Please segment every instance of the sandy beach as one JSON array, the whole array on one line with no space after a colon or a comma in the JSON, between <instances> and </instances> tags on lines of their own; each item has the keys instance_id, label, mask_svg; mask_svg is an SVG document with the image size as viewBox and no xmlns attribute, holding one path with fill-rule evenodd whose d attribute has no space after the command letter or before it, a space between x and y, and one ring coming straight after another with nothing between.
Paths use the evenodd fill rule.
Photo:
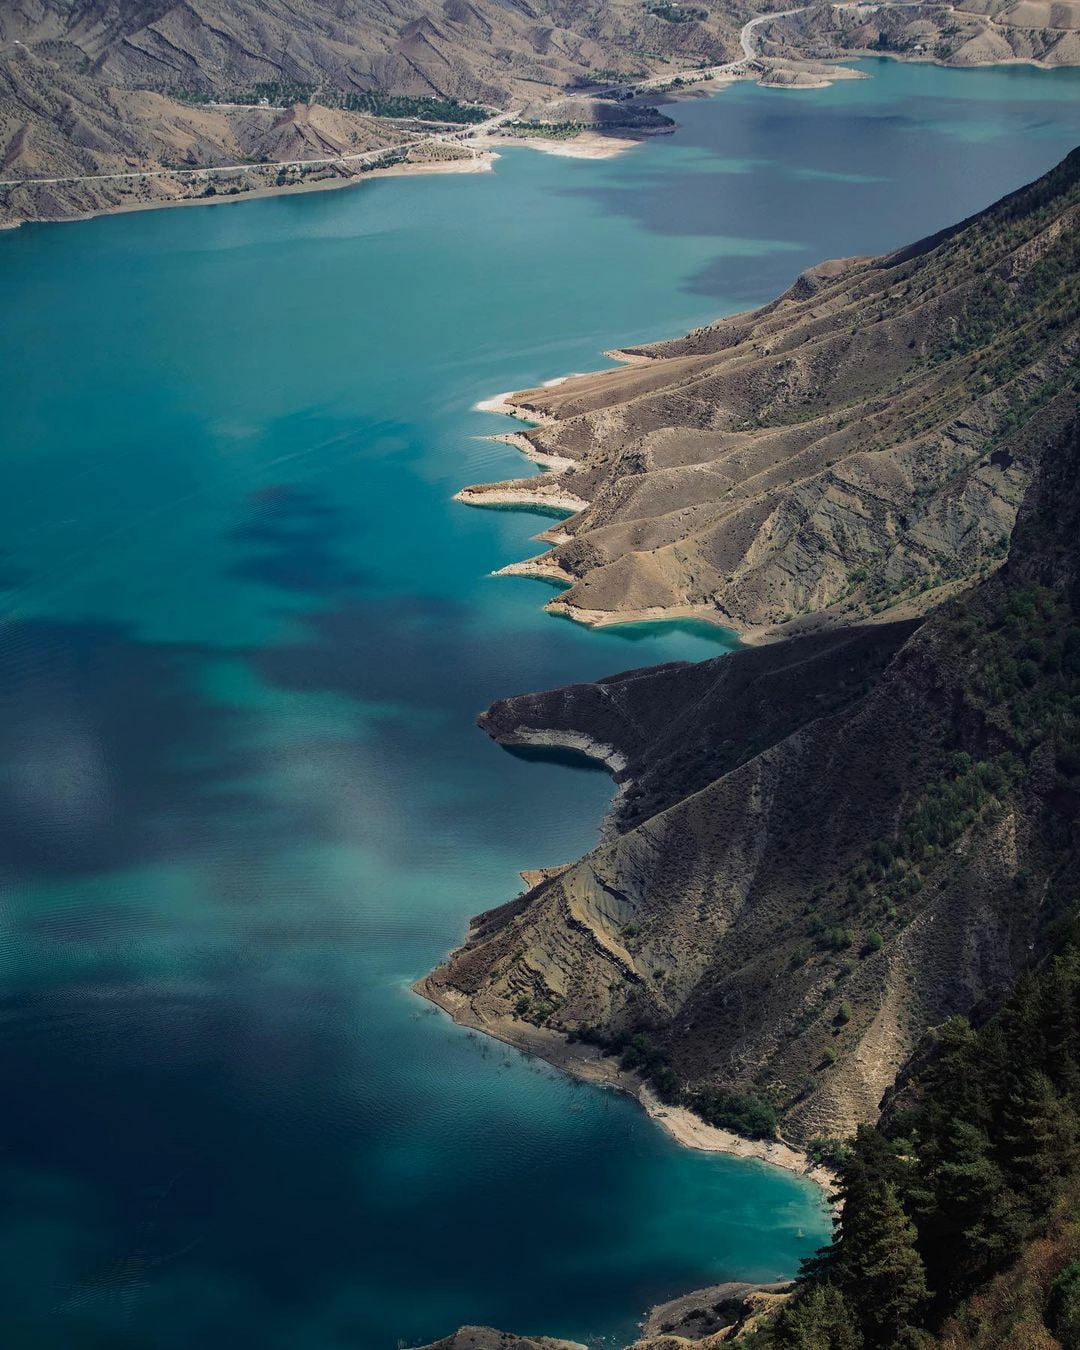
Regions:
<instances>
[{"instance_id":1,"label":"sandy beach","mask_svg":"<svg viewBox=\"0 0 1080 1350\"><path fill-rule=\"evenodd\" d=\"M516 391L506 391L478 401L473 406L474 411L489 412L532 423L541 426L545 420L542 414L533 414L526 408L512 401Z\"/></svg>"},{"instance_id":2,"label":"sandy beach","mask_svg":"<svg viewBox=\"0 0 1080 1350\"><path fill-rule=\"evenodd\" d=\"M571 139L557 139L540 136L504 136L485 138L485 146L509 146L531 149L562 158L593 160L609 159L624 153L642 143L639 139L621 138L590 131L586 131Z\"/></svg>"}]
</instances>

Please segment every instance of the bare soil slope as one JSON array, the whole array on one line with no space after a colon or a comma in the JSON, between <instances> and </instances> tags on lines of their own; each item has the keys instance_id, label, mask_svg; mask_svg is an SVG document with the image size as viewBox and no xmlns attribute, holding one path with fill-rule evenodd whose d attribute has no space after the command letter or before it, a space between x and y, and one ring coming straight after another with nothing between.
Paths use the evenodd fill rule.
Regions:
<instances>
[{"instance_id":1,"label":"bare soil slope","mask_svg":"<svg viewBox=\"0 0 1080 1350\"><path fill-rule=\"evenodd\" d=\"M645 426L678 407L681 424L727 420L759 391L777 356L812 367L808 346L837 344L844 355L822 366L815 402L848 377L867 400L858 422L872 421L886 465L871 488L869 453L845 471L849 519L868 521L888 557L911 557L910 533L949 529L968 581L981 571L964 561L963 544L985 527L1010 533L1014 509L1002 490L973 492L994 473L1028 495L1008 561L925 619L828 627L696 666L668 666L496 704L481 722L504 745L535 742L539 732L607 747L623 788L602 844L572 868L547 874L530 893L476 920L465 946L421 986L458 1017L537 1048L536 1027L612 1049L664 1093L719 1123L754 1103L775 1109L790 1140L843 1134L876 1116L883 1093L927 1027L993 1000L1043 947L1057 917L1043 901L1057 831L1071 829L1080 796L1061 787L1054 692L1070 631L1080 520L1074 270L1055 251L1074 236L1078 154L1056 171L945 237L792 293L775 306L673 343L650 365L532 396L555 421L536 436L543 446L578 453L604 504L634 500L615 470L626 461L604 413ZM734 535L754 566L791 579L832 549L800 546L800 530L817 529L836 474L812 470L765 490L771 516L791 522L750 549L735 517L712 519L714 550ZM954 472L912 491L910 417L941 398L953 409ZM853 308L861 328L880 306L878 361L848 327ZM698 576L705 565L697 535L667 546ZM1026 297L1020 314L1041 310L1041 338L1013 318L1016 292ZM891 374L893 398L875 395L882 366ZM985 436L1012 409L992 455ZM639 466L628 475L635 490L657 470ZM927 346L923 360L908 356L908 333ZM930 327L923 335L909 312L911 296ZM946 453L937 427L922 452ZM971 402L971 383L986 374L985 394ZM767 365L753 347L775 342ZM681 516L694 525L711 503Z\"/></svg>"},{"instance_id":2,"label":"bare soil slope","mask_svg":"<svg viewBox=\"0 0 1080 1350\"><path fill-rule=\"evenodd\" d=\"M465 489L461 498L481 502L517 488L584 502L588 506L547 536L556 545L538 561L546 574L570 584L547 608L590 623L690 611L744 631L783 632L877 616L918 614L999 565L1035 460L1018 426L1069 377L1080 339L1080 154L1074 153L1055 172L957 228L886 257L827 263L806 273L776 302L669 342L633 350L627 367L509 396L519 414L540 424L522 433L528 450L562 467L542 479Z\"/></svg>"}]
</instances>

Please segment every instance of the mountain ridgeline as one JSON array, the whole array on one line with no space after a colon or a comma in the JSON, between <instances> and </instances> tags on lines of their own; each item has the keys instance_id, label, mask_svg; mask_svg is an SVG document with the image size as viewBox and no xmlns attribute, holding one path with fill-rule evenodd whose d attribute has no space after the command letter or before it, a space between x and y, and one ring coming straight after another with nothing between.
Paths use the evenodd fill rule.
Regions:
<instances>
[{"instance_id":1,"label":"mountain ridgeline","mask_svg":"<svg viewBox=\"0 0 1080 1350\"><path fill-rule=\"evenodd\" d=\"M752 572L782 573L811 596L799 567L827 569L830 549L807 546L832 501L835 541L858 520L880 545L875 572L842 608L823 606L779 631L788 639L696 665L667 666L495 704L480 723L505 745L584 737L618 752L620 792L599 847L513 902L476 920L466 944L424 987L458 1017L540 1049L551 1032L574 1040L577 1054L645 1073L661 1096L689 1104L714 1123L803 1142L845 1135L876 1116L883 1095L928 1027L997 1001L1021 971L1050 950L1069 902L1054 883L1073 809L1073 620L1070 458L1075 438L1080 152L1048 175L959 228L877 262L861 263L808 299L809 282L758 315L733 319L675 345L681 377L655 376L650 366L596 379L587 401L606 410L604 444L645 404L730 418L719 401L752 384L763 358L747 353L768 334L773 353L819 370L816 399L852 399L826 416L848 424L855 448L842 468L821 469L770 429L744 435L770 439L768 470L755 453L726 459L749 474L711 505L735 515L708 527L714 547L744 549L743 595L764 594ZM944 564L945 535L930 545L935 525L951 539L952 585L879 606L867 602L892 566L918 568L933 548ZM650 469L626 475L599 449L579 471L605 483L596 501L631 501ZM699 511L660 516L673 555L700 573ZM749 546L736 519L742 511L786 521ZM591 417L577 411L537 433L547 445ZM595 505L567 525L576 544L590 529ZM819 414L787 426L816 440ZM839 482L863 484L839 511ZM1024 497L1021 522L1010 547L1014 506ZM912 471L932 462L942 469L933 480ZM928 427L911 439L909 418Z\"/></svg>"}]
</instances>

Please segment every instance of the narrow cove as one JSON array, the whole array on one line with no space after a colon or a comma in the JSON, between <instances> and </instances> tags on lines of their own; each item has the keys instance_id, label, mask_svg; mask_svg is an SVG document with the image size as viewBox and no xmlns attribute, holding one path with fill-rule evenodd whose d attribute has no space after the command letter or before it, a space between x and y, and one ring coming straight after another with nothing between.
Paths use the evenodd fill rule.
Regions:
<instances>
[{"instance_id":1,"label":"narrow cove","mask_svg":"<svg viewBox=\"0 0 1080 1350\"><path fill-rule=\"evenodd\" d=\"M870 62L873 77L809 94L740 87L677 107L680 133L609 162L568 161L512 150L486 177L397 180L341 192L25 229L0 240L7 304L0 369L5 411L0 692L4 808L0 859L5 905L3 1072L20 1105L1 1122L4 1205L0 1299L13 1313L12 1346L379 1348L428 1340L467 1320L623 1345L649 1302L718 1278L782 1278L823 1238L827 1221L815 1188L771 1168L679 1149L626 1100L574 1084L494 1043L462 1033L407 991L463 934L469 916L515 894L518 869L565 861L589 847L611 791L605 775L503 754L473 728L473 716L495 697L653 662L715 654L717 638L691 625L590 632L541 614L545 588L488 574L532 552L540 515L464 509L450 498L465 483L524 472L477 399L600 364L604 348L672 334L777 293L803 267L827 256L873 252L952 222L1048 167L1080 138L1077 72L955 71Z\"/></svg>"}]
</instances>

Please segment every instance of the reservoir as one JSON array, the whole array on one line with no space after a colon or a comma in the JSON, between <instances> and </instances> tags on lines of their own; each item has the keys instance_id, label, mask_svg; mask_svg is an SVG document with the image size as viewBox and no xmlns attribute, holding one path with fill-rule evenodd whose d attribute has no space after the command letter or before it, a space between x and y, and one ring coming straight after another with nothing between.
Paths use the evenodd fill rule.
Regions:
<instances>
[{"instance_id":1,"label":"reservoir","mask_svg":"<svg viewBox=\"0 0 1080 1350\"><path fill-rule=\"evenodd\" d=\"M604 364L604 349L669 336L772 297L820 259L880 252L952 224L1047 170L1080 141L1080 71L965 70L868 61L861 79L814 91L738 87L668 107L680 130L602 162L509 149L490 173L385 179L338 191L23 228L0 237L0 898L0 1077L8 1092L0 1126L0 1326L8 1350L395 1350L476 1322L621 1347L650 1303L717 1279L784 1279L828 1235L818 1189L765 1165L682 1150L628 1100L569 1081L501 1045L458 1030L408 988L463 938L469 917L517 895L520 869L568 861L590 848L612 790L605 773L506 755L472 725L494 698L724 649L724 634L675 624L592 631L541 612L548 587L489 573L534 551L542 516L454 504L460 486L530 472L478 399Z\"/></svg>"}]
</instances>

